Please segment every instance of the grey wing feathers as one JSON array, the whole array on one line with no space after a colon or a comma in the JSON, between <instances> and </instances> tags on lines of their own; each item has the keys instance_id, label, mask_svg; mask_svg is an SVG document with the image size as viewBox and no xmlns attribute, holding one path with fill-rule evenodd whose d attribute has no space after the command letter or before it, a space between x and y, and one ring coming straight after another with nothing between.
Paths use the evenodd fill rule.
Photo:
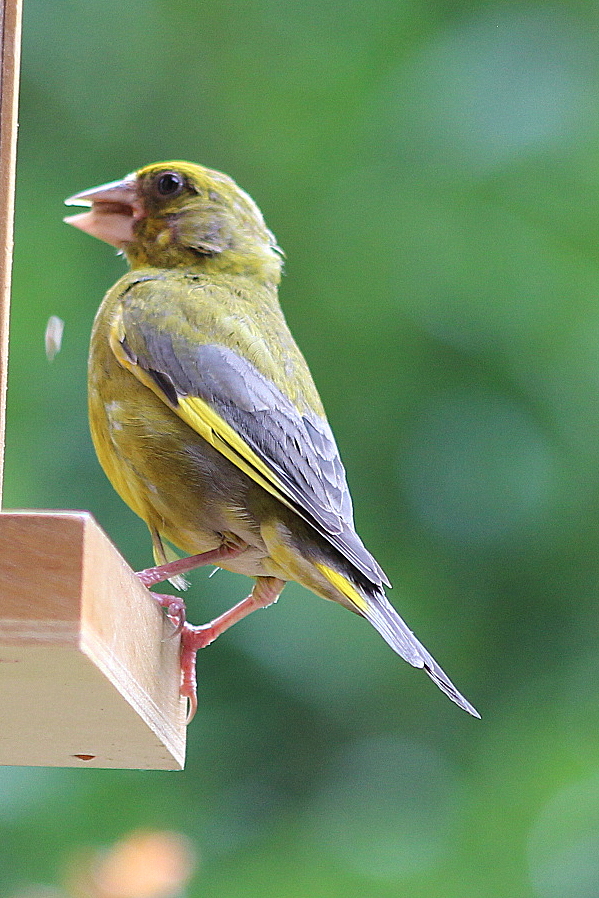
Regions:
<instances>
[{"instance_id":1,"label":"grey wing feathers","mask_svg":"<svg viewBox=\"0 0 599 898\"><path fill-rule=\"evenodd\" d=\"M221 344L201 344L174 346L170 334L140 323L134 325L143 347L136 355L138 363L148 370L169 401L175 405L177 396L198 396L211 404L226 422L235 429L283 483L296 510L374 585L390 585L382 569L366 549L354 529L352 504L344 470L332 432L326 420L309 411L301 414L287 397L246 359Z\"/></svg>"}]
</instances>

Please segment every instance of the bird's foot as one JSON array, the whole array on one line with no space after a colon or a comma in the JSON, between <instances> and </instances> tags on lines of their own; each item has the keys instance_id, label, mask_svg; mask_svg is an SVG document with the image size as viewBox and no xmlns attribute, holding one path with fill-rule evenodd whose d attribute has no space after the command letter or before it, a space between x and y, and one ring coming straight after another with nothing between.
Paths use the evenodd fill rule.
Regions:
<instances>
[{"instance_id":1,"label":"bird's foot","mask_svg":"<svg viewBox=\"0 0 599 898\"><path fill-rule=\"evenodd\" d=\"M259 577L256 582L251 594L232 608L209 623L201 626L192 626L184 621L181 631L181 662L182 676L181 693L188 701L187 723L191 722L197 710L197 694L196 655L198 650L209 645L223 632L256 609L265 607L276 602L285 584L283 580L272 577Z\"/></svg>"},{"instance_id":2,"label":"bird's foot","mask_svg":"<svg viewBox=\"0 0 599 898\"><path fill-rule=\"evenodd\" d=\"M175 628L168 636L168 638L174 638L182 632L186 619L186 604L182 598L166 594L160 594L151 592L151 595L166 612L168 618Z\"/></svg>"}]
</instances>

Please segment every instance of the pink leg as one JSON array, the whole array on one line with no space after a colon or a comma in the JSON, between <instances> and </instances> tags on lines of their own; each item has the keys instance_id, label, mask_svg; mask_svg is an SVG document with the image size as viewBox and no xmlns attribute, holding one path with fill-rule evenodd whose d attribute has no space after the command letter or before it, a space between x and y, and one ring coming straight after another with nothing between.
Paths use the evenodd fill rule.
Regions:
<instances>
[{"instance_id":1,"label":"pink leg","mask_svg":"<svg viewBox=\"0 0 599 898\"><path fill-rule=\"evenodd\" d=\"M170 578L178 574L183 574L201 566L212 564L218 565L219 562L237 556L247 547L243 544L235 545L224 543L223 545L213 550L184 558L136 572L136 574L142 583L147 587Z\"/></svg>"},{"instance_id":2,"label":"pink leg","mask_svg":"<svg viewBox=\"0 0 599 898\"><path fill-rule=\"evenodd\" d=\"M182 628L181 645L181 656L182 678L181 694L189 700L188 724L193 718L197 709L196 652L210 644L222 633L234 624L258 608L263 608L277 601L286 581L273 577L259 577L250 595L228 611L213 620L208 625L194 626L185 623Z\"/></svg>"}]
</instances>

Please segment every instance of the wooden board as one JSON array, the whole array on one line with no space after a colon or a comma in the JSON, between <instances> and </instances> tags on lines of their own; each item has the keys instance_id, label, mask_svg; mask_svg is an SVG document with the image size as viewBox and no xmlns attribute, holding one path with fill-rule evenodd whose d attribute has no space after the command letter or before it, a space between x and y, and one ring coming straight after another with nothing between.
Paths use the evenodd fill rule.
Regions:
<instances>
[{"instance_id":1,"label":"wooden board","mask_svg":"<svg viewBox=\"0 0 599 898\"><path fill-rule=\"evenodd\" d=\"M182 769L185 755L185 703L180 697L179 639L168 638L172 626L88 512L0 512L0 764L165 769Z\"/></svg>"}]
</instances>

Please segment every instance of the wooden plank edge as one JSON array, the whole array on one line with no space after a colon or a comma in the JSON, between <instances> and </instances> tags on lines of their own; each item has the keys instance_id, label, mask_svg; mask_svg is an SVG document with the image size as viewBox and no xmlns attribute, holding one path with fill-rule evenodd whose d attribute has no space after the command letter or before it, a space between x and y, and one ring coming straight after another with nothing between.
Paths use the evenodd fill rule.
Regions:
<instances>
[{"instance_id":1,"label":"wooden plank edge","mask_svg":"<svg viewBox=\"0 0 599 898\"><path fill-rule=\"evenodd\" d=\"M3 548L0 564L0 645L56 645L57 652L69 646L82 652L114 687L145 725L150 741L157 738L169 757L155 766L165 769L182 769L185 758L185 703L179 696L179 639L168 639L170 624L121 556L88 512L15 511L0 513L0 542ZM118 742L121 734L115 733L110 735ZM89 708L85 707L82 718L88 716ZM148 766L128 762L126 766Z\"/></svg>"}]
</instances>

